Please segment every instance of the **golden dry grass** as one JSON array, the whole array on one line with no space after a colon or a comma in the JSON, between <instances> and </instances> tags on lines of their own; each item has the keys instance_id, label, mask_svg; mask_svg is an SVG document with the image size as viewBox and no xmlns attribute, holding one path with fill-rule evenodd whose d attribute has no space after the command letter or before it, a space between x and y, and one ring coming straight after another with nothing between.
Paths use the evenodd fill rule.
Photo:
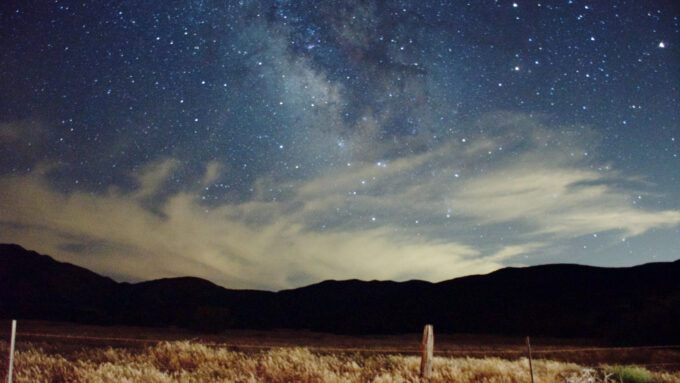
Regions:
<instances>
[{"instance_id":1,"label":"golden dry grass","mask_svg":"<svg viewBox=\"0 0 680 383\"><path fill-rule=\"evenodd\" d=\"M28 345L16 353L14 381L19 383L28 382L159 382L336 382L340 383L361 382L385 383L390 382L419 382L419 357L398 355L345 353L329 354L314 353L305 348L279 348L266 351L244 353L187 341L159 343L141 350L88 348L65 357L59 354L45 352L40 348ZM528 362L525 358L513 361L494 358L477 359L473 358L453 358L435 357L431 382L529 382ZM536 383L559 382L601 382L606 366L596 369L587 368L576 364L536 359L533 364ZM652 382L680 383L680 373L661 373L651 372ZM614 382L617 377L611 376L608 381Z\"/></svg>"}]
</instances>

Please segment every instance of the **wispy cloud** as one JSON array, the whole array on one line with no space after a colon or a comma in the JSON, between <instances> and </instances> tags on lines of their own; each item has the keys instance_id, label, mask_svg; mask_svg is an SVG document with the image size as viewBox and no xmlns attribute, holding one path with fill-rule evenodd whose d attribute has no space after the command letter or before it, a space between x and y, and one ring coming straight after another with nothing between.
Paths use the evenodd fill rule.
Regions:
<instances>
[{"instance_id":1,"label":"wispy cloud","mask_svg":"<svg viewBox=\"0 0 680 383\"><path fill-rule=\"evenodd\" d=\"M181 163L169 157L149 164L133 176L139 187L130 191L112 189L94 194L77 190L65 193L52 187L46 174L50 168L41 168L27 175L2 177L0 184L0 241L18 243L105 273L132 280L197 274L229 287L288 288L329 278L398 279L421 278L435 281L473 273L489 272L505 265L523 263L549 248L569 247L569 239L589 234L635 237L654 229L670 228L680 224L680 211L643 208L631 196L644 195L649 185L635 178L594 166L577 141L565 149L553 144L558 138L546 128L533 126L521 137L500 134L493 138L470 137L465 140L452 140L429 152L400 156L383 162L363 161L333 167L323 174L306 180L261 176L254 185L254 197L248 201L206 205L199 197L202 189L228 171L219 161L209 163L195 188L168 194L163 185ZM469 230L478 228L493 233L500 226L517 228L509 235L496 235L484 242L470 240ZM161 194L163 202L150 209L144 202ZM267 191L273 188L286 189L277 199L270 198ZM515 146L510 155L502 147Z\"/></svg>"},{"instance_id":2,"label":"wispy cloud","mask_svg":"<svg viewBox=\"0 0 680 383\"><path fill-rule=\"evenodd\" d=\"M503 222L521 222L534 228L524 235L550 234L560 237L569 237L608 231L617 231L626 236L633 236L641 234L653 228L664 227L671 227L680 223L680 211L650 211L634 206L633 191L620 190L603 181L612 178L625 179L615 174L604 174L592 169L582 169L545 163L523 164L495 171L467 182L451 201L451 208L460 215L470 217L483 224Z\"/></svg>"},{"instance_id":3,"label":"wispy cloud","mask_svg":"<svg viewBox=\"0 0 680 383\"><path fill-rule=\"evenodd\" d=\"M52 190L40 174L24 177L8 177L3 180L1 207L3 222L2 241L14 241L103 272L135 279L143 279L167 276L199 275L231 287L285 288L328 278L392 278L405 279L416 278L441 279L470 272L486 272L498 267L498 263L489 263L477 258L478 251L457 242L433 243L425 239L401 239L397 228L383 227L362 231L309 231L293 217L281 214L266 223L250 224L236 217L260 213L266 204L250 203L239 205L226 205L211 209L201 206L195 196L188 193L178 193L167 200L160 216L145 209L134 195L122 195L112 192L101 195L75 192L65 195ZM82 251L68 253L68 248L73 246L74 238L108 243L92 249L97 253L83 256Z\"/></svg>"},{"instance_id":4,"label":"wispy cloud","mask_svg":"<svg viewBox=\"0 0 680 383\"><path fill-rule=\"evenodd\" d=\"M179 162L173 159L166 158L149 163L134 176L138 183L139 187L136 192L131 196L135 199L144 199L158 194L159 190L168 179L173 171L179 166ZM211 165L207 168L205 178L207 179L215 177L214 173L216 172L214 165Z\"/></svg>"}]
</instances>

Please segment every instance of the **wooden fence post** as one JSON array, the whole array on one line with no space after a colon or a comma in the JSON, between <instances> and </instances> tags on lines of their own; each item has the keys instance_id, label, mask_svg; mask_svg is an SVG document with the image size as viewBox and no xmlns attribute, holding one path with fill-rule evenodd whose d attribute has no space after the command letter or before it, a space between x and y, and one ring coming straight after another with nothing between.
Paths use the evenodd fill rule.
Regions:
<instances>
[{"instance_id":1,"label":"wooden fence post","mask_svg":"<svg viewBox=\"0 0 680 383\"><path fill-rule=\"evenodd\" d=\"M13 357L15 345L16 326L17 322L16 320L12 320L11 335L10 347L9 362L8 376L7 381L8 383L12 383L13 365Z\"/></svg>"},{"instance_id":2,"label":"wooden fence post","mask_svg":"<svg viewBox=\"0 0 680 383\"><path fill-rule=\"evenodd\" d=\"M534 383L533 369L532 366L532 358L530 341L530 337L528 335L526 338L526 342L528 349L528 354L529 364L530 370L531 382Z\"/></svg>"},{"instance_id":3,"label":"wooden fence post","mask_svg":"<svg viewBox=\"0 0 680 383\"><path fill-rule=\"evenodd\" d=\"M431 377L432 369L432 364L434 344L433 326L428 324L424 328L422 342L422 355L420 371L420 376L428 379Z\"/></svg>"}]
</instances>

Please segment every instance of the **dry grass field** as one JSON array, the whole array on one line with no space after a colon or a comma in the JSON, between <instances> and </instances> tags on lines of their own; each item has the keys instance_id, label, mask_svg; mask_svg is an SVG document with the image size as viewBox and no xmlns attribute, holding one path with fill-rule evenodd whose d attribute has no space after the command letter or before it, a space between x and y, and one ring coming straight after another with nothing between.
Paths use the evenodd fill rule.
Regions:
<instances>
[{"instance_id":1,"label":"dry grass field","mask_svg":"<svg viewBox=\"0 0 680 383\"><path fill-rule=\"evenodd\" d=\"M255 352L243 352L186 341L164 342L132 352L124 348L84 349L71 355L69 359L59 354L52 354L30 345L16 355L16 382L179 382L418 382L419 358L415 356L349 353L323 354L315 353L305 348L279 348ZM528 382L530 378L525 357L513 361L496 358L457 358L435 357L431 382ZM653 372L637 367L603 366L594 369L571 363L542 360L535 360L534 365L535 382L601 382L606 374L611 382L663 382L676 383L680 381L680 373Z\"/></svg>"},{"instance_id":2,"label":"dry grass field","mask_svg":"<svg viewBox=\"0 0 680 383\"><path fill-rule=\"evenodd\" d=\"M59 323L35 322L20 322L15 357L14 382L419 382L419 334L392 336L355 337L297 331L234 331L208 336L177 329L150 329L125 327L87 326ZM680 383L680 351L676 349L601 349L597 342L536 339L533 367L536 382L664 382ZM435 355L432 382L531 382L522 338L461 335L435 335ZM8 346L6 334L3 330L0 334L0 377L5 378Z\"/></svg>"}]
</instances>

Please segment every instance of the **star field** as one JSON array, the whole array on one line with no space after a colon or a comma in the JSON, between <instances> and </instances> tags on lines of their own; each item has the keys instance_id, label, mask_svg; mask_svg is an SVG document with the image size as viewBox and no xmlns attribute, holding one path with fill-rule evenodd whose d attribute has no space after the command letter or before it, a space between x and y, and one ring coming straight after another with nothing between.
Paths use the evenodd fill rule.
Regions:
<instances>
[{"instance_id":1,"label":"star field","mask_svg":"<svg viewBox=\"0 0 680 383\"><path fill-rule=\"evenodd\" d=\"M570 262L613 266L679 258L680 232L680 7L668 1L326 1L211 1L196 0L152 3L83 1L9 2L1 7L0 72L0 240L33 248L125 280L196 274L230 287L283 288L334 278L396 279L419 278L436 280L513 265Z\"/></svg>"}]
</instances>

